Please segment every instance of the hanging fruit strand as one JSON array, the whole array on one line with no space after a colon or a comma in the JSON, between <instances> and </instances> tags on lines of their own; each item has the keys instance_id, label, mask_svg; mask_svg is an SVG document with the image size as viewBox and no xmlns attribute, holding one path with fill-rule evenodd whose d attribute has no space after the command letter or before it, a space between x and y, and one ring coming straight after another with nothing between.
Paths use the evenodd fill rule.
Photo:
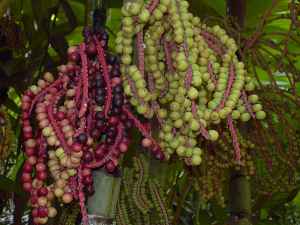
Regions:
<instances>
[{"instance_id":1,"label":"hanging fruit strand","mask_svg":"<svg viewBox=\"0 0 300 225\"><path fill-rule=\"evenodd\" d=\"M227 119L228 128L229 128L232 139L233 144L235 151L235 156L238 163L242 162L241 161L241 152L240 147L237 136L236 132L236 128L234 126L233 121L231 116L230 115Z\"/></svg>"},{"instance_id":2,"label":"hanging fruit strand","mask_svg":"<svg viewBox=\"0 0 300 225\"><path fill-rule=\"evenodd\" d=\"M84 43L81 43L79 49L80 56L81 60L82 68L81 74L82 78L80 83L79 84L79 85L82 84L82 96L80 108L79 113L79 118L82 118L85 114L86 113L89 101L89 97L88 95L89 91L89 87L88 68L88 63L87 56L85 52L86 51L86 47Z\"/></svg>"},{"instance_id":3,"label":"hanging fruit strand","mask_svg":"<svg viewBox=\"0 0 300 225\"><path fill-rule=\"evenodd\" d=\"M145 76L145 61L144 57L145 57L144 49L143 32L141 31L137 33L136 43L138 58L138 67L143 77Z\"/></svg>"},{"instance_id":4,"label":"hanging fruit strand","mask_svg":"<svg viewBox=\"0 0 300 225\"><path fill-rule=\"evenodd\" d=\"M78 194L79 202L82 218L83 225L89 225L89 220L87 210L85 206L85 196L83 190L82 180L83 178L82 173L82 169L80 166L78 169Z\"/></svg>"},{"instance_id":5,"label":"hanging fruit strand","mask_svg":"<svg viewBox=\"0 0 300 225\"><path fill-rule=\"evenodd\" d=\"M112 101L112 88L110 79L109 74L109 72L106 60L105 59L105 54L100 42L99 41L95 36L94 38L96 45L97 52L97 56L102 68L103 72L103 74L107 89L107 97L105 102L104 111L105 116L108 117L108 113L111 107Z\"/></svg>"}]
</instances>

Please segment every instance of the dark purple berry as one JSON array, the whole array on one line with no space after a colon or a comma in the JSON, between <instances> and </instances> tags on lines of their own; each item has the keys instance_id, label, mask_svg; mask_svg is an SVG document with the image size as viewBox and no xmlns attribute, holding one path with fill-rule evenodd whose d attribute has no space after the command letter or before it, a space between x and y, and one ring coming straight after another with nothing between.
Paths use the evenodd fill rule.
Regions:
<instances>
[{"instance_id":1,"label":"dark purple berry","mask_svg":"<svg viewBox=\"0 0 300 225\"><path fill-rule=\"evenodd\" d=\"M86 143L88 139L87 135L84 133L82 133L78 135L77 139L80 144L86 144Z\"/></svg>"}]
</instances>

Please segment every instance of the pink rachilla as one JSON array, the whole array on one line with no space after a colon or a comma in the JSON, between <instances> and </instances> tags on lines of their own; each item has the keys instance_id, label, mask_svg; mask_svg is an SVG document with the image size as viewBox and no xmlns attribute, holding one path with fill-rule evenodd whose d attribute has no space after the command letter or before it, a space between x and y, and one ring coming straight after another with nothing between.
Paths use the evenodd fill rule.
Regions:
<instances>
[{"instance_id":1,"label":"pink rachilla","mask_svg":"<svg viewBox=\"0 0 300 225\"><path fill-rule=\"evenodd\" d=\"M89 133L90 132L93 126L93 119L94 115L91 113L89 113L87 117L87 120L86 125L87 125L86 129Z\"/></svg>"},{"instance_id":2,"label":"pink rachilla","mask_svg":"<svg viewBox=\"0 0 300 225\"><path fill-rule=\"evenodd\" d=\"M33 109L35 105L44 95L48 93L51 88L56 87L62 83L63 83L63 81L60 77L46 88L44 89L36 95L32 101L31 106L29 112L29 114L31 114Z\"/></svg>"},{"instance_id":3,"label":"pink rachilla","mask_svg":"<svg viewBox=\"0 0 300 225\"><path fill-rule=\"evenodd\" d=\"M160 147L156 141L152 138L151 133L138 119L134 116L126 106L123 106L123 111L131 121L133 121L134 124L137 129L141 132L143 136L151 140L153 144L153 146L160 150L161 151Z\"/></svg>"},{"instance_id":4,"label":"pink rachilla","mask_svg":"<svg viewBox=\"0 0 300 225\"><path fill-rule=\"evenodd\" d=\"M108 66L106 61L104 49L99 41L95 36L94 39L94 40L96 44L97 52L97 56L103 70L104 79L106 84L107 92L107 94L104 109L104 113L105 117L108 117L108 114L112 104L112 89L109 72Z\"/></svg>"},{"instance_id":5,"label":"pink rachilla","mask_svg":"<svg viewBox=\"0 0 300 225\"><path fill-rule=\"evenodd\" d=\"M55 101L55 97L60 96L62 95L63 91L59 92L58 93L56 96L53 96L49 103L49 104L47 107L47 112L49 121L54 130L55 133L60 143L60 144L67 153L70 153L71 151L69 146L66 141L63 133L61 129L57 123L55 116L54 118L53 109L53 101Z\"/></svg>"},{"instance_id":6,"label":"pink rachilla","mask_svg":"<svg viewBox=\"0 0 300 225\"><path fill-rule=\"evenodd\" d=\"M148 138L150 137L151 139L151 135L149 133L147 128L133 115L127 107L123 106L123 111L127 116L130 120L132 120L134 124L142 134L144 136Z\"/></svg>"},{"instance_id":7,"label":"pink rachilla","mask_svg":"<svg viewBox=\"0 0 300 225\"><path fill-rule=\"evenodd\" d=\"M147 7L147 8L151 14L152 14L155 9L156 9L159 4L160 0L151 0Z\"/></svg>"},{"instance_id":8,"label":"pink rachilla","mask_svg":"<svg viewBox=\"0 0 300 225\"><path fill-rule=\"evenodd\" d=\"M160 126L163 124L163 120L158 116L158 111L160 107L158 103L156 102L158 101L152 100L151 103L151 107L154 112L155 112L158 122L159 122ZM148 83L150 92L153 93L155 89L155 86L152 74L148 73Z\"/></svg>"},{"instance_id":9,"label":"pink rachilla","mask_svg":"<svg viewBox=\"0 0 300 225\"><path fill-rule=\"evenodd\" d=\"M210 78L214 84L215 85L217 85L217 80L213 70L213 66L211 62L209 62L208 65L207 69L210 76Z\"/></svg>"},{"instance_id":10,"label":"pink rachilla","mask_svg":"<svg viewBox=\"0 0 300 225\"><path fill-rule=\"evenodd\" d=\"M232 89L233 84L235 79L235 73L234 64L232 63L230 64L229 73L229 77L226 90L225 91L224 96L220 104L217 109L217 111L219 111L223 108L224 108L226 102L229 96Z\"/></svg>"},{"instance_id":11,"label":"pink rachilla","mask_svg":"<svg viewBox=\"0 0 300 225\"><path fill-rule=\"evenodd\" d=\"M144 42L143 31L141 31L137 33L136 39L136 43L138 58L138 67L143 77L144 77L145 73L145 59L144 46Z\"/></svg>"},{"instance_id":12,"label":"pink rachilla","mask_svg":"<svg viewBox=\"0 0 300 225\"><path fill-rule=\"evenodd\" d=\"M243 90L242 93L242 99L244 103L248 113L250 114L253 119L255 119L255 115L252 109L252 107L249 101L248 100L246 92Z\"/></svg>"},{"instance_id":13,"label":"pink rachilla","mask_svg":"<svg viewBox=\"0 0 300 225\"><path fill-rule=\"evenodd\" d=\"M230 116L228 116L227 119L227 124L230 131L233 143L234 148L235 150L235 154L237 162L240 163L241 161L241 153L240 146L239 144L237 135L236 130L234 126L232 117Z\"/></svg>"},{"instance_id":14,"label":"pink rachilla","mask_svg":"<svg viewBox=\"0 0 300 225\"><path fill-rule=\"evenodd\" d=\"M85 195L83 191L83 181L82 168L81 165L78 169L78 195L80 208L82 216L82 219L83 225L89 225L89 220L87 210L85 206Z\"/></svg>"},{"instance_id":15,"label":"pink rachilla","mask_svg":"<svg viewBox=\"0 0 300 225\"><path fill-rule=\"evenodd\" d=\"M203 137L208 140L209 140L209 134L207 130L205 129L201 123L200 121L200 132ZM197 114L197 107L195 101L192 101L192 113L194 118L196 119L198 117Z\"/></svg>"},{"instance_id":16,"label":"pink rachilla","mask_svg":"<svg viewBox=\"0 0 300 225\"><path fill-rule=\"evenodd\" d=\"M85 54L86 47L84 43L83 43L81 44L80 45L80 54L82 66L81 77L82 91L82 95L81 104L79 112L79 118L82 118L85 114L87 110L89 99L88 92L89 94L89 90L88 71L88 59L86 53Z\"/></svg>"},{"instance_id":17,"label":"pink rachilla","mask_svg":"<svg viewBox=\"0 0 300 225\"><path fill-rule=\"evenodd\" d=\"M166 60L167 70L171 72L174 72L174 68L173 66L171 54L170 45L166 40L163 41L164 47L165 56Z\"/></svg>"},{"instance_id":18,"label":"pink rachilla","mask_svg":"<svg viewBox=\"0 0 300 225\"><path fill-rule=\"evenodd\" d=\"M72 176L71 178L70 176L68 183L71 190L71 192L73 196L74 199L78 200L78 191L77 189L78 185L77 178L76 176Z\"/></svg>"},{"instance_id":19,"label":"pink rachilla","mask_svg":"<svg viewBox=\"0 0 300 225\"><path fill-rule=\"evenodd\" d=\"M80 79L79 79L76 87L75 96L75 101L77 104L80 100L81 96L81 94L82 80Z\"/></svg>"},{"instance_id":20,"label":"pink rachilla","mask_svg":"<svg viewBox=\"0 0 300 225\"><path fill-rule=\"evenodd\" d=\"M85 131L86 129L87 119L84 117L83 116L80 120L79 128L75 131L74 137L78 136L79 135Z\"/></svg>"},{"instance_id":21,"label":"pink rachilla","mask_svg":"<svg viewBox=\"0 0 300 225\"><path fill-rule=\"evenodd\" d=\"M42 136L42 132L39 136L39 140L38 141L39 145L39 149L38 154L39 158L45 158L47 154L47 143L43 135Z\"/></svg>"},{"instance_id":22,"label":"pink rachilla","mask_svg":"<svg viewBox=\"0 0 300 225\"><path fill-rule=\"evenodd\" d=\"M125 128L124 127L122 123L119 123L117 127L117 134L115 142L111 148L108 153L102 160L90 163L86 165L87 168L96 169L94 168L99 168L103 166L112 159L112 157L117 150L117 149L123 138L123 133Z\"/></svg>"},{"instance_id":23,"label":"pink rachilla","mask_svg":"<svg viewBox=\"0 0 300 225\"><path fill-rule=\"evenodd\" d=\"M209 48L211 48L217 55L222 56L224 55L224 53L221 49L221 48L216 45L217 44L209 40L205 39L206 42Z\"/></svg>"},{"instance_id":24,"label":"pink rachilla","mask_svg":"<svg viewBox=\"0 0 300 225\"><path fill-rule=\"evenodd\" d=\"M222 42L216 37L211 33L207 31L201 31L200 34L204 39L209 47L215 51L218 55L222 56L226 51L223 46Z\"/></svg>"},{"instance_id":25,"label":"pink rachilla","mask_svg":"<svg viewBox=\"0 0 300 225\"><path fill-rule=\"evenodd\" d=\"M192 83L193 72L192 67L190 64L189 65L188 69L186 73L185 84L186 88L189 89ZM188 61L189 51L188 53L188 48L186 43L184 43L184 47L186 58Z\"/></svg>"}]
</instances>

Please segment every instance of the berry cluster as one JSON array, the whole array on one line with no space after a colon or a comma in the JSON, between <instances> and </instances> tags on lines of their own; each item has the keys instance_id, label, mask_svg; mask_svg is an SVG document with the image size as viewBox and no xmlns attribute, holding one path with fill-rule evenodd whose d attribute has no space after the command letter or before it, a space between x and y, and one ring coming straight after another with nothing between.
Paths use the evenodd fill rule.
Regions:
<instances>
[{"instance_id":1,"label":"berry cluster","mask_svg":"<svg viewBox=\"0 0 300 225\"><path fill-rule=\"evenodd\" d=\"M122 84L120 76L120 67L118 58L107 52L108 36L105 30L94 34L88 29L84 29L85 42L78 46L70 47L68 51L68 63L59 67L57 80L50 72L45 73L43 79L38 80L37 84L30 87L22 97L22 127L24 142L24 148L27 158L23 168L22 180L25 191L30 193L30 203L33 209L32 214L35 224L46 224L49 217L54 217L58 211L52 206L55 198L66 204L70 203L74 200L79 200L84 223L87 224L87 213L84 206L85 200L85 194L93 194L93 188L92 169L104 167L109 173L113 173L117 167L120 156L127 151L130 140L128 130L134 125L141 131L145 138L142 143L149 148L157 158L163 159L164 155L151 137L148 127L142 123L131 113L130 108L124 97Z\"/></svg>"},{"instance_id":2,"label":"berry cluster","mask_svg":"<svg viewBox=\"0 0 300 225\"><path fill-rule=\"evenodd\" d=\"M121 56L121 68L125 94L130 97L130 102L138 112L148 118L156 117L160 124L159 143L168 159L175 151L179 157L183 158L188 165L199 165L202 160L202 150L199 146L201 140L216 141L223 127L228 127L233 140L233 144L235 148L235 157L236 161L241 161L241 152L236 132L235 123L239 121L245 122L251 119L264 119L266 114L262 109L258 96L251 93L255 88L254 81L248 76L243 63L238 60L236 53L238 48L234 40L227 35L225 31L218 26L209 27L188 11L189 3L185 0L153 0L146 3L140 0L127 2L122 9L123 17L121 30L118 34L116 41L116 50ZM133 50L133 43L137 48L136 54ZM137 60L132 59L137 54Z\"/></svg>"}]
</instances>

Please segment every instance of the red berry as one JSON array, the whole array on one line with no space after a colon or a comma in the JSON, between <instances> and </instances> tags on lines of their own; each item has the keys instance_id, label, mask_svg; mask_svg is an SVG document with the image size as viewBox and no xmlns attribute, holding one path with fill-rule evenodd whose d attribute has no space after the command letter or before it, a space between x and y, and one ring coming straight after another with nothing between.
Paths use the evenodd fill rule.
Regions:
<instances>
[{"instance_id":1,"label":"red berry","mask_svg":"<svg viewBox=\"0 0 300 225\"><path fill-rule=\"evenodd\" d=\"M32 178L30 173L25 173L24 171L21 178L22 182L26 183L24 182L31 182Z\"/></svg>"},{"instance_id":2,"label":"red berry","mask_svg":"<svg viewBox=\"0 0 300 225\"><path fill-rule=\"evenodd\" d=\"M36 208L32 210L32 217L39 217L39 210Z\"/></svg>"},{"instance_id":3,"label":"red berry","mask_svg":"<svg viewBox=\"0 0 300 225\"><path fill-rule=\"evenodd\" d=\"M23 183L23 189L27 192L31 192L32 190L32 184L29 182L25 182L27 183Z\"/></svg>"},{"instance_id":4,"label":"red berry","mask_svg":"<svg viewBox=\"0 0 300 225\"><path fill-rule=\"evenodd\" d=\"M25 152L28 157L33 156L34 156L35 152L35 149L33 148L26 148Z\"/></svg>"},{"instance_id":5,"label":"red berry","mask_svg":"<svg viewBox=\"0 0 300 225\"><path fill-rule=\"evenodd\" d=\"M48 208L46 207L39 207L38 209L38 213L39 217L47 217L48 215Z\"/></svg>"},{"instance_id":6,"label":"red berry","mask_svg":"<svg viewBox=\"0 0 300 225\"><path fill-rule=\"evenodd\" d=\"M47 196L48 192L48 189L45 187L41 187L38 191L38 195L41 196Z\"/></svg>"},{"instance_id":7,"label":"red berry","mask_svg":"<svg viewBox=\"0 0 300 225\"><path fill-rule=\"evenodd\" d=\"M27 162L25 162L23 168L23 172L30 173L31 173L33 168L32 165Z\"/></svg>"},{"instance_id":8,"label":"red berry","mask_svg":"<svg viewBox=\"0 0 300 225\"><path fill-rule=\"evenodd\" d=\"M42 172L46 170L46 168L45 164L40 162L40 163L37 164L36 167L37 172Z\"/></svg>"},{"instance_id":9,"label":"red berry","mask_svg":"<svg viewBox=\"0 0 300 225\"><path fill-rule=\"evenodd\" d=\"M119 148L120 152L124 153L128 151L128 144L127 144L123 142L121 144L120 142Z\"/></svg>"},{"instance_id":10,"label":"red berry","mask_svg":"<svg viewBox=\"0 0 300 225\"><path fill-rule=\"evenodd\" d=\"M47 173L45 172L38 172L37 175L37 179L41 180L42 181L43 181L47 179Z\"/></svg>"},{"instance_id":11,"label":"red berry","mask_svg":"<svg viewBox=\"0 0 300 225\"><path fill-rule=\"evenodd\" d=\"M105 166L106 170L110 173L112 173L115 169L116 167L112 161L108 162Z\"/></svg>"},{"instance_id":12,"label":"red berry","mask_svg":"<svg viewBox=\"0 0 300 225\"><path fill-rule=\"evenodd\" d=\"M65 119L65 113L60 111L56 114L56 116L58 120L62 120Z\"/></svg>"}]
</instances>

